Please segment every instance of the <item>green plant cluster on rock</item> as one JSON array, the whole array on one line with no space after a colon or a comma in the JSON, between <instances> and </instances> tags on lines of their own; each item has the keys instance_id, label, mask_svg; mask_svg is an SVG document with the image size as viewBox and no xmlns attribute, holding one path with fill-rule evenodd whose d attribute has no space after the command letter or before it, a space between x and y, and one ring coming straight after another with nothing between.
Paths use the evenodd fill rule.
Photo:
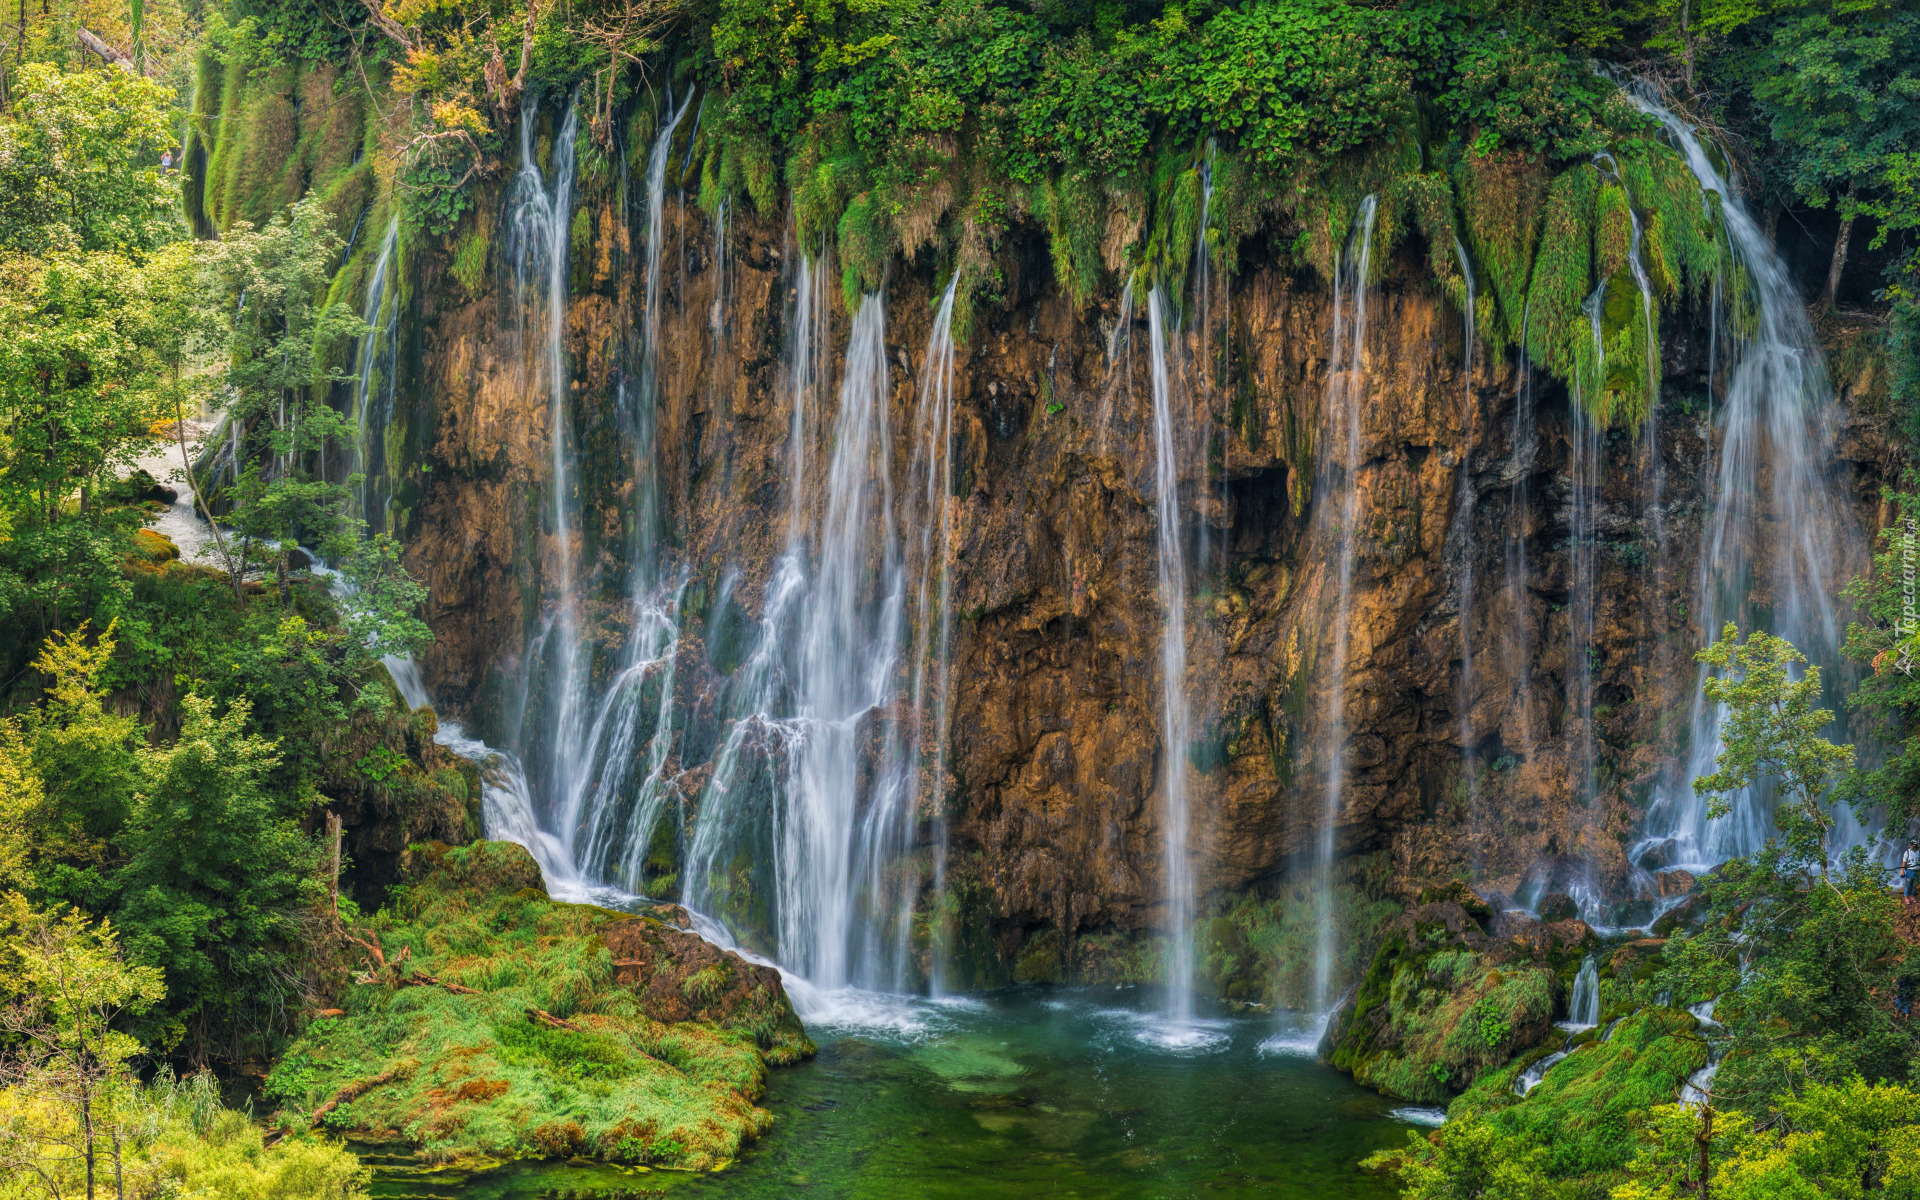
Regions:
<instances>
[{"instance_id":1,"label":"green plant cluster on rock","mask_svg":"<svg viewBox=\"0 0 1920 1200\"><path fill-rule=\"evenodd\" d=\"M1467 892L1466 899L1431 899L1406 911L1389 926L1350 1003L1340 1013L1330 1034L1327 1061L1366 1085L1409 1100L1442 1101L1546 1039L1564 990L1563 976L1593 942L1592 932L1578 920L1552 924L1503 922L1488 929L1489 911Z\"/></svg>"},{"instance_id":2,"label":"green plant cluster on rock","mask_svg":"<svg viewBox=\"0 0 1920 1200\"><path fill-rule=\"evenodd\" d=\"M431 1162L587 1154L614 1161L710 1169L736 1156L744 1140L765 1131L772 1116L758 1105L770 1062L789 1062L812 1052L774 972L707 944L673 924L678 912L636 915L548 900L531 857L516 843L480 842L464 848L431 845L414 850L414 879L360 937L363 972L345 991L343 1012L313 1022L275 1068L267 1088L295 1123L307 1121L363 1139L410 1145Z\"/></svg>"}]
</instances>

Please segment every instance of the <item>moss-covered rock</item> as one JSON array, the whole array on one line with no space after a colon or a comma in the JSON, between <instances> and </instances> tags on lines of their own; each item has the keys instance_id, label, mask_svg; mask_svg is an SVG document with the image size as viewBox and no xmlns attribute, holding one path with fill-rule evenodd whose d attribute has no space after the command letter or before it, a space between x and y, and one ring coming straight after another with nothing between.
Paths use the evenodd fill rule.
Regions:
<instances>
[{"instance_id":1,"label":"moss-covered rock","mask_svg":"<svg viewBox=\"0 0 1920 1200\"><path fill-rule=\"evenodd\" d=\"M1591 930L1578 921L1553 923L1498 921L1486 928L1458 899L1444 899L1421 904L1403 914L1390 927L1350 1002L1339 1012L1328 1040L1327 1061L1364 1084L1408 1100L1441 1101L1546 1039L1565 990L1559 971L1594 939Z\"/></svg>"},{"instance_id":2,"label":"moss-covered rock","mask_svg":"<svg viewBox=\"0 0 1920 1200\"><path fill-rule=\"evenodd\" d=\"M758 1105L770 1063L789 1063L813 1051L775 973L698 939L674 910L637 915L550 901L529 853L512 843L480 842L468 846L424 845L408 854L409 884L395 891L391 907L347 944L360 971L335 1010L309 1025L274 1070L267 1088L295 1125L310 1121L363 1140L409 1145L430 1162L576 1155L695 1168L720 1166L773 1119Z\"/></svg>"},{"instance_id":3,"label":"moss-covered rock","mask_svg":"<svg viewBox=\"0 0 1920 1200\"><path fill-rule=\"evenodd\" d=\"M1609 1174L1623 1167L1638 1146L1628 1125L1632 1114L1675 1101L1688 1076L1706 1063L1709 1050L1694 1018L1684 1011L1645 1007L1620 1021L1605 1040L1592 1035L1547 1072L1523 1099L1513 1093L1514 1082L1537 1055L1515 1060L1502 1069L1486 1072L1448 1108L1450 1122L1478 1119L1489 1124L1503 1137L1542 1148L1545 1156L1537 1165L1554 1178L1578 1178Z\"/></svg>"}]
</instances>

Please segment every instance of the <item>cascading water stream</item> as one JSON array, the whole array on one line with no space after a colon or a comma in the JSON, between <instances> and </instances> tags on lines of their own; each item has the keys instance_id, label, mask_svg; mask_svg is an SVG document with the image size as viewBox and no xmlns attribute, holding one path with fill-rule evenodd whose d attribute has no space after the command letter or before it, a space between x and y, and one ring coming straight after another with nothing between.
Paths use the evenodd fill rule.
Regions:
<instances>
[{"instance_id":1,"label":"cascading water stream","mask_svg":"<svg viewBox=\"0 0 1920 1200\"><path fill-rule=\"evenodd\" d=\"M548 505L551 577L543 582L543 600L550 604L542 629L529 646L521 720L533 719L536 727L515 738L526 757L540 750L534 778L549 803L568 796L584 773L585 673L576 610L573 543L576 501L572 473L573 454L564 343L568 286L567 255L578 121L571 103L550 150L549 181L541 172L535 150L536 109L530 104L521 112L520 163L508 205L508 252L514 271L523 379L546 390L550 471ZM537 308L542 316L540 339L530 339L525 314ZM573 828L564 823L554 830L571 859Z\"/></svg>"},{"instance_id":2,"label":"cascading water stream","mask_svg":"<svg viewBox=\"0 0 1920 1200\"><path fill-rule=\"evenodd\" d=\"M1596 1027L1599 1022L1599 986L1596 956L1590 953L1583 961L1581 968L1576 977L1568 1008L1568 1021L1562 1026L1570 1032L1579 1032Z\"/></svg>"},{"instance_id":3,"label":"cascading water stream","mask_svg":"<svg viewBox=\"0 0 1920 1200\"><path fill-rule=\"evenodd\" d=\"M1589 411L1582 381L1575 381L1570 409L1569 444L1569 549L1570 583L1567 716L1578 774L1578 800L1581 808L1592 808L1597 792L1596 743L1593 718L1596 593L1598 568L1598 522L1601 485L1601 448L1603 431ZM1586 301L1595 370L1584 386L1603 387L1606 374L1606 357L1602 329L1602 314L1607 283L1603 281Z\"/></svg>"},{"instance_id":4,"label":"cascading water stream","mask_svg":"<svg viewBox=\"0 0 1920 1200\"><path fill-rule=\"evenodd\" d=\"M1189 848L1190 819L1186 757L1190 720L1186 697L1186 571L1183 556L1179 490L1179 463L1168 360L1166 299L1158 285L1148 295L1155 471L1158 585L1162 617L1161 654L1162 761L1165 806L1164 844L1169 945L1167 967L1168 1015L1179 1026L1192 1021L1194 883Z\"/></svg>"},{"instance_id":5,"label":"cascading water stream","mask_svg":"<svg viewBox=\"0 0 1920 1200\"><path fill-rule=\"evenodd\" d=\"M916 446L910 479L917 481L920 504L915 633L911 702L915 730L904 799L915 806L926 792L936 819L937 835L933 849L934 895L943 895L945 882L945 842L944 798L949 697L951 622L951 553L953 538L951 445L952 441L954 349L952 323L960 275L957 269L944 291L935 318L922 368ZM936 996L943 991L942 954L935 952L930 965L929 988ZM904 935L911 922L899 922Z\"/></svg>"},{"instance_id":6,"label":"cascading water stream","mask_svg":"<svg viewBox=\"0 0 1920 1200\"><path fill-rule=\"evenodd\" d=\"M790 407L786 470L788 507L785 550L772 569L764 593L754 648L729 681L722 708L733 721L714 760L714 771L703 794L687 854L681 900L691 910L715 915L716 923L731 924L730 937L751 936L769 931L747 929L741 917L750 904L750 883L737 877L724 855L743 850L750 860L771 861L772 804L785 754L787 724L778 716L791 706L784 652L805 586L805 497L809 461L808 450L828 336L824 265L801 252L785 318L789 336L782 382ZM722 611L732 595L734 579L723 585ZM741 832L751 830L754 841L743 848ZM764 795L768 811L758 811L756 803Z\"/></svg>"},{"instance_id":7,"label":"cascading water stream","mask_svg":"<svg viewBox=\"0 0 1920 1200\"><path fill-rule=\"evenodd\" d=\"M1514 706L1519 718L1521 745L1529 748L1533 745L1531 714L1531 647L1528 637L1530 615L1529 592L1530 570L1526 547L1530 514L1529 480L1537 451L1531 364L1525 350L1530 308L1523 307L1521 347L1516 371L1515 412L1509 460L1505 469L1509 479L1508 520L1503 554L1504 586L1508 615L1504 649L1509 677L1515 680Z\"/></svg>"},{"instance_id":8,"label":"cascading water stream","mask_svg":"<svg viewBox=\"0 0 1920 1200\"><path fill-rule=\"evenodd\" d=\"M1331 349L1328 371L1318 500L1323 531L1335 541L1335 595L1327 698L1325 795L1318 838L1316 905L1317 932L1312 982L1312 1004L1316 1012L1327 1011L1335 950L1334 878L1336 831L1345 785L1345 695L1359 507L1362 385L1366 368L1367 289L1378 197L1369 194L1361 203L1351 248L1336 262Z\"/></svg>"},{"instance_id":9,"label":"cascading water stream","mask_svg":"<svg viewBox=\"0 0 1920 1200\"><path fill-rule=\"evenodd\" d=\"M1479 782L1475 759L1473 712L1473 662L1471 620L1474 582L1473 567L1474 518L1477 496L1472 482L1473 398L1472 370L1474 361L1476 282L1465 247L1456 235L1453 243L1464 283L1462 399L1460 427L1462 435L1456 505L1456 541L1460 571L1458 616L1461 652L1460 712L1460 744L1470 813L1476 813Z\"/></svg>"},{"instance_id":10,"label":"cascading water stream","mask_svg":"<svg viewBox=\"0 0 1920 1200\"><path fill-rule=\"evenodd\" d=\"M1750 320L1733 322L1725 388L1716 415L1721 435L1718 468L1701 543L1695 605L1703 637L1717 637L1722 623L1734 621L1747 633L1761 626L1794 643L1838 685L1840 620L1832 599L1861 556L1865 538L1845 519L1826 463L1832 459L1831 389L1807 313L1783 259L1747 212L1740 194L1714 166L1696 131L1659 102L1644 84L1627 89L1640 109L1658 121L1705 191L1717 194L1732 255L1751 287ZM1636 862L1655 846L1666 863L1702 871L1759 849L1771 832L1771 797L1763 784L1734 795L1728 816L1712 820L1691 782L1715 769L1724 711L1704 698L1705 667L1697 677L1690 717L1690 748L1685 768L1660 788L1646 820L1646 840L1630 853Z\"/></svg>"},{"instance_id":11,"label":"cascading water stream","mask_svg":"<svg viewBox=\"0 0 1920 1200\"><path fill-rule=\"evenodd\" d=\"M352 409L356 429L352 470L363 477L356 496L359 517L372 527L378 510L380 527L385 528L384 500L376 505L385 473L385 436L393 414L397 369L397 325L400 306L396 297L390 297L389 278L398 241L399 224L397 212L384 235L367 287L361 316L368 328L357 346ZM373 419L376 389L380 394L378 424Z\"/></svg>"},{"instance_id":12,"label":"cascading water stream","mask_svg":"<svg viewBox=\"0 0 1920 1200\"><path fill-rule=\"evenodd\" d=\"M676 110L668 97L668 117L649 154L647 178L648 232L644 265L646 283L638 382L631 399L624 383L616 390L616 410L624 416L630 440L633 483L628 591L631 610L623 665L602 696L580 760L586 769L570 781L559 826L564 831L579 830L575 864L587 874L639 891L654 831L669 799L678 795L666 774L673 743L675 672L680 643L678 612L684 574L667 575L659 556L660 474L657 433L661 276L663 270L665 182L675 132L691 103L691 92ZM652 723L643 753L635 754L649 717Z\"/></svg>"},{"instance_id":13,"label":"cascading water stream","mask_svg":"<svg viewBox=\"0 0 1920 1200\"><path fill-rule=\"evenodd\" d=\"M702 803L688 858L687 901L743 932L733 867L743 851L756 871L771 869L772 878L751 885L763 889L774 958L818 988L899 988L905 979L905 932L912 896L889 902L887 871L905 848L914 808L905 761L912 752L887 712L900 666L906 573L893 518L884 302L878 294L865 297L851 327L812 570L805 565L805 504L794 500L788 551L776 565L763 604L759 645L741 669L733 721ZM804 481L804 448L811 436L807 394L817 369L813 265L804 261L795 304L796 354L788 375L795 399L791 479ZM877 721L880 753L872 771L862 765Z\"/></svg>"}]
</instances>

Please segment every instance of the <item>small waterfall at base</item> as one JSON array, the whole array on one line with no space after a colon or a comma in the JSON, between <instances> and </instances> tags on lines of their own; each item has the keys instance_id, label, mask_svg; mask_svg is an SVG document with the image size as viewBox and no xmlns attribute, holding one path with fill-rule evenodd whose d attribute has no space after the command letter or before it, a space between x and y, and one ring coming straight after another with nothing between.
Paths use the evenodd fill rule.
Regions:
<instances>
[{"instance_id":1,"label":"small waterfall at base","mask_svg":"<svg viewBox=\"0 0 1920 1200\"><path fill-rule=\"evenodd\" d=\"M1763 627L1797 645L1839 687L1840 622L1832 598L1862 557L1864 537L1844 519L1830 472L1832 391L1806 311L1784 261L1748 213L1740 194L1716 168L1696 132L1656 99L1648 87L1638 83L1627 90L1641 110L1658 121L1706 192L1717 194L1733 258L1751 286L1751 319L1733 324L1725 387L1715 413L1722 433L1718 467L1701 542L1695 603L1703 636L1716 638L1723 623L1736 621L1744 633ZM1659 788L1645 820L1645 839L1629 852L1636 863L1656 849L1663 863L1699 871L1758 850L1772 831L1771 796L1764 784L1739 793L1725 818L1708 819L1705 798L1694 793L1692 781L1714 770L1724 712L1703 697L1704 667L1694 688L1686 766Z\"/></svg>"},{"instance_id":2,"label":"small waterfall at base","mask_svg":"<svg viewBox=\"0 0 1920 1200\"><path fill-rule=\"evenodd\" d=\"M385 530L386 433L393 416L397 369L397 327L400 305L389 282L398 241L399 223L397 212L389 223L368 282L361 316L368 327L356 349L352 414L356 432L351 471L363 477L353 497L358 517L377 532Z\"/></svg>"},{"instance_id":3,"label":"small waterfall at base","mask_svg":"<svg viewBox=\"0 0 1920 1200\"><path fill-rule=\"evenodd\" d=\"M1589 954L1584 960L1575 980L1568 1007L1568 1020L1561 1026L1571 1032L1582 1031L1596 1027L1599 1022L1599 987L1596 955Z\"/></svg>"},{"instance_id":4,"label":"small waterfall at base","mask_svg":"<svg viewBox=\"0 0 1920 1200\"><path fill-rule=\"evenodd\" d=\"M519 759L510 752L496 750L480 740L468 737L460 722L439 719L433 741L478 768L482 786L482 832L486 838L516 842L526 848L535 860L550 892L559 898L588 895L590 890L575 870L570 854L537 820L530 788ZM408 657L386 656L382 661L410 709L435 707L415 662Z\"/></svg>"},{"instance_id":5,"label":"small waterfall at base","mask_svg":"<svg viewBox=\"0 0 1920 1200\"><path fill-rule=\"evenodd\" d=\"M1332 318L1332 345L1326 385L1325 437L1321 440L1318 525L1336 542L1335 604L1331 617L1332 649L1326 704L1327 715L1325 796L1319 831L1316 871L1316 940L1312 982L1312 1006L1321 1013L1329 1007L1335 940L1333 864L1337 847L1336 830L1345 784L1345 694L1359 502L1358 471L1360 463L1362 382L1365 374L1366 303L1377 198L1370 194L1361 203L1350 249L1336 260Z\"/></svg>"},{"instance_id":6,"label":"small waterfall at base","mask_svg":"<svg viewBox=\"0 0 1920 1200\"><path fill-rule=\"evenodd\" d=\"M1194 882L1190 859L1186 750L1189 740L1189 714L1185 696L1186 656L1186 573L1183 554L1179 491L1179 463L1168 360L1166 299L1158 285L1149 291L1150 370L1153 411L1158 584L1163 623L1161 642L1162 778L1165 801L1164 844L1169 947L1166 965L1168 1016L1178 1025L1192 1020Z\"/></svg>"}]
</instances>

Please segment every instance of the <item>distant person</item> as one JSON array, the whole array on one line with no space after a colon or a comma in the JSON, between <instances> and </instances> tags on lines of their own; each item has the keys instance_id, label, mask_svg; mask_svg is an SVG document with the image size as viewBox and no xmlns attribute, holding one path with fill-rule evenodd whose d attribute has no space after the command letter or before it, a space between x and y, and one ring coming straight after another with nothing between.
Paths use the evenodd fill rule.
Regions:
<instances>
[{"instance_id":1,"label":"distant person","mask_svg":"<svg viewBox=\"0 0 1920 1200\"><path fill-rule=\"evenodd\" d=\"M160 164L164 173L172 173L174 160L171 150L164 151Z\"/></svg>"},{"instance_id":2,"label":"distant person","mask_svg":"<svg viewBox=\"0 0 1920 1200\"><path fill-rule=\"evenodd\" d=\"M1903 974L1897 978L1894 1007L1899 1016L1904 1019L1910 1018L1916 987L1920 980L1911 974Z\"/></svg>"},{"instance_id":3,"label":"distant person","mask_svg":"<svg viewBox=\"0 0 1920 1200\"><path fill-rule=\"evenodd\" d=\"M1901 874L1904 881L1904 892L1903 905L1910 906L1914 904L1916 897L1916 887L1920 882L1920 842L1910 841L1901 859L1902 867Z\"/></svg>"}]
</instances>

